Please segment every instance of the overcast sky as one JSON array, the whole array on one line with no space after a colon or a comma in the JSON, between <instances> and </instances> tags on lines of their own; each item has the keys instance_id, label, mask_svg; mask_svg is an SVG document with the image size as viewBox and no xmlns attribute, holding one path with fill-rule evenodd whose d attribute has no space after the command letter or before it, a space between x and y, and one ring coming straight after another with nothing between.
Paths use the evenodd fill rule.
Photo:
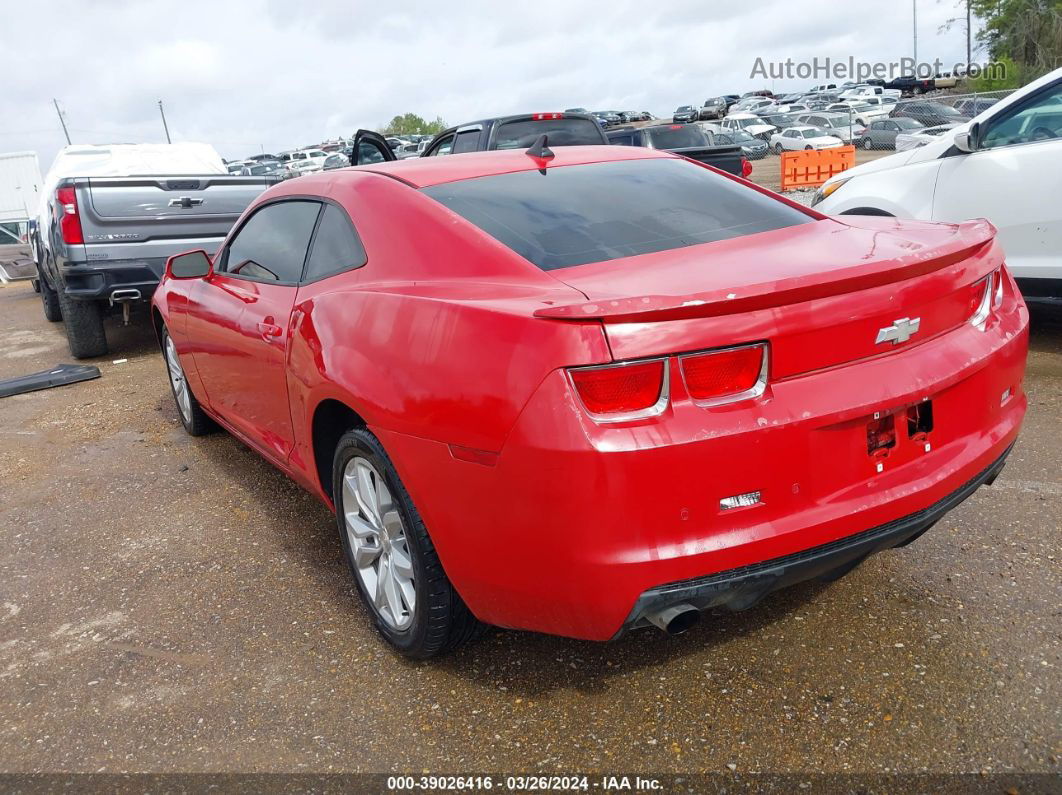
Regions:
<instances>
[{"instance_id":1,"label":"overcast sky","mask_svg":"<svg viewBox=\"0 0 1062 795\"><path fill-rule=\"evenodd\" d=\"M358 0L162 2L11 0L0 37L0 151L37 150L43 173L64 141L51 98L58 98L74 143L164 142L156 101L163 99L173 139L210 142L228 159L311 144L364 127L380 127L395 115L410 111L453 124L510 112L558 110L575 105L595 109L644 109L664 117L680 104L701 103L710 96L762 88L803 90L816 80L766 81L748 77L757 57L770 61L855 58L869 62L898 60L912 52L911 2L865 3L787 0L711 3L705 0L507 1L454 0L448 3L403 0L369 3ZM918 0L919 61L939 58L949 66L965 58L963 26L941 35L939 27L959 10L954 0Z\"/></svg>"}]
</instances>

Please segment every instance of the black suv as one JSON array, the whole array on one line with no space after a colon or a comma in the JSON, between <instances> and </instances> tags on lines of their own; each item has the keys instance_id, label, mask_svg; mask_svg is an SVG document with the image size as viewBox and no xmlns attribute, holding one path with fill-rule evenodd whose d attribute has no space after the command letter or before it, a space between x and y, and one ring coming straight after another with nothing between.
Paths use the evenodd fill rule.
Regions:
<instances>
[{"instance_id":1,"label":"black suv","mask_svg":"<svg viewBox=\"0 0 1062 795\"><path fill-rule=\"evenodd\" d=\"M597 120L589 114L560 112L515 115L482 120L453 127L438 134L425 149L421 156L425 157L479 151L505 149L526 149L533 145L540 135L547 134L550 147L572 145L606 145L610 142L603 133Z\"/></svg>"}]
</instances>

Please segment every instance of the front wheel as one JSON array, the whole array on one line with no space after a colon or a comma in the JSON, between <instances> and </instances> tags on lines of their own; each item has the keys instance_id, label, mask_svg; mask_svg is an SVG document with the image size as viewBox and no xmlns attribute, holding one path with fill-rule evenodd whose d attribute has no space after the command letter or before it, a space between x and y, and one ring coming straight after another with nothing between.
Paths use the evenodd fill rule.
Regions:
<instances>
[{"instance_id":1,"label":"front wheel","mask_svg":"<svg viewBox=\"0 0 1062 795\"><path fill-rule=\"evenodd\" d=\"M809 151L813 149L814 147L810 145L806 145L804 148L805 151Z\"/></svg>"},{"instance_id":2,"label":"front wheel","mask_svg":"<svg viewBox=\"0 0 1062 795\"><path fill-rule=\"evenodd\" d=\"M863 148L868 151L871 150L873 146L871 138L863 138Z\"/></svg>"},{"instance_id":3,"label":"front wheel","mask_svg":"<svg viewBox=\"0 0 1062 795\"><path fill-rule=\"evenodd\" d=\"M193 436L205 435L216 427L213 421L203 410L192 392L185 375L174 343L165 327L162 332L164 357L172 392L182 424L188 433Z\"/></svg>"},{"instance_id":4,"label":"front wheel","mask_svg":"<svg viewBox=\"0 0 1062 795\"><path fill-rule=\"evenodd\" d=\"M776 144L775 149L775 154L779 156L781 156L782 155L784 150L782 145L780 144Z\"/></svg>"},{"instance_id":5,"label":"front wheel","mask_svg":"<svg viewBox=\"0 0 1062 795\"><path fill-rule=\"evenodd\" d=\"M333 490L338 528L347 561L362 599L382 637L404 656L422 659L442 654L482 633L485 627L473 616L447 578L424 523L378 438L365 428L357 428L347 432L336 446L333 462Z\"/></svg>"},{"instance_id":6,"label":"front wheel","mask_svg":"<svg viewBox=\"0 0 1062 795\"><path fill-rule=\"evenodd\" d=\"M47 320L51 322L60 322L63 318L62 313L57 292L49 285L45 277L38 270L39 276L37 280L39 293L41 298L44 315Z\"/></svg>"}]
</instances>

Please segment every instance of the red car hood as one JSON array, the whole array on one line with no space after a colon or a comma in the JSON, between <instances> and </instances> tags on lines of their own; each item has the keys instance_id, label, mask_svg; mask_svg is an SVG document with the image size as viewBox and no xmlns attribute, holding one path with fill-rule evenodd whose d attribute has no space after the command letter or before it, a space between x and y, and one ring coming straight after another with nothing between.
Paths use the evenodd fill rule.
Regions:
<instances>
[{"instance_id":1,"label":"red car hood","mask_svg":"<svg viewBox=\"0 0 1062 795\"><path fill-rule=\"evenodd\" d=\"M582 320L601 317L609 321L677 319L727 314L795 303L874 287L930 273L961 261L992 242L996 229L984 219L949 225L875 217L846 217L844 221L828 219L755 235L552 271L552 276L584 293L588 301L538 309L536 316L555 319Z\"/></svg>"}]
</instances>

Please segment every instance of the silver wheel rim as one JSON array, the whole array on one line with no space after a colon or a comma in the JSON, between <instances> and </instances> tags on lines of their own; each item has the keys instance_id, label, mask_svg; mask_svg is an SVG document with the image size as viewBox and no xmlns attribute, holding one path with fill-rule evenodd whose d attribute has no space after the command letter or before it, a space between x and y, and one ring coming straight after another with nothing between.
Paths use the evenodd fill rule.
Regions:
<instances>
[{"instance_id":1,"label":"silver wheel rim","mask_svg":"<svg viewBox=\"0 0 1062 795\"><path fill-rule=\"evenodd\" d=\"M347 536L357 574L376 611L386 624L398 631L411 625L416 601L413 566L403 522L384 479L373 465L364 457L354 457L345 466L342 483L342 508Z\"/></svg>"},{"instance_id":2,"label":"silver wheel rim","mask_svg":"<svg viewBox=\"0 0 1062 795\"><path fill-rule=\"evenodd\" d=\"M172 339L167 334L165 348L165 355L168 371L178 408L183 418L186 422L190 421L191 413L191 394Z\"/></svg>"}]
</instances>

